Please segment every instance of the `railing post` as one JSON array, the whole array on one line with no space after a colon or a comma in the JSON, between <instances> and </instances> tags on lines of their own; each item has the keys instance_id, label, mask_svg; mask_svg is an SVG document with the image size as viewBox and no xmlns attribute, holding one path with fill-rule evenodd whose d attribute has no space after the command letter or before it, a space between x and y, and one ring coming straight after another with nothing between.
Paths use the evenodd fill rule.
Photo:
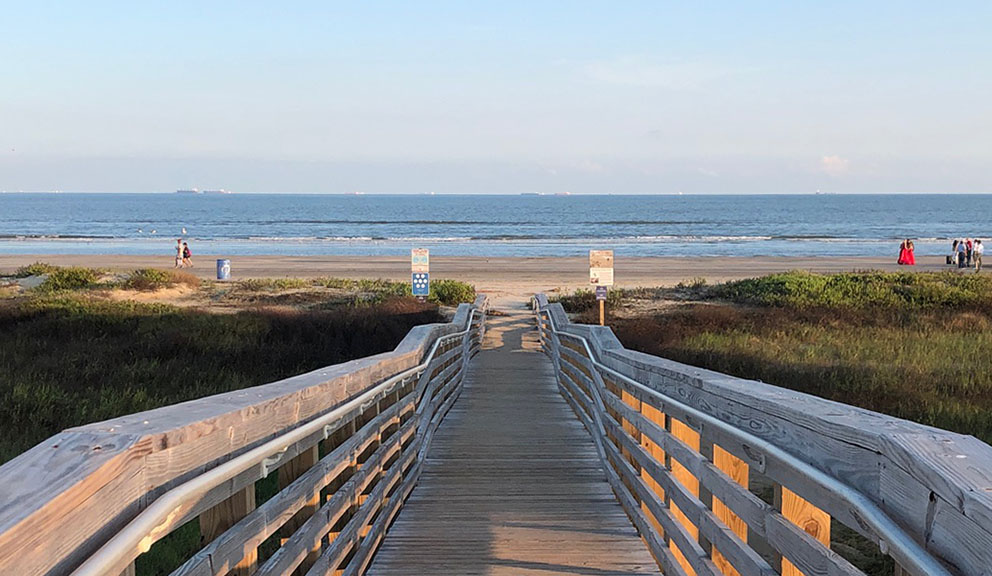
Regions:
<instances>
[{"instance_id":1,"label":"railing post","mask_svg":"<svg viewBox=\"0 0 992 576\"><path fill-rule=\"evenodd\" d=\"M816 539L826 547L830 548L830 526L831 518L828 514L793 492L784 486L778 485L776 489L776 501L783 516L788 520ZM782 558L781 576L807 576L785 558Z\"/></svg>"},{"instance_id":2,"label":"railing post","mask_svg":"<svg viewBox=\"0 0 992 576\"><path fill-rule=\"evenodd\" d=\"M664 465L666 456L665 451L645 434L641 434L641 444L655 461ZM649 420L661 428L665 428L665 414L650 404L641 402L641 413ZM642 469L641 476L645 483L659 498L661 502L665 502L665 491L661 486L646 470ZM658 532L659 536L664 539L665 533L660 523L649 510L646 504L642 504L642 510Z\"/></svg>"},{"instance_id":3,"label":"railing post","mask_svg":"<svg viewBox=\"0 0 992 576\"><path fill-rule=\"evenodd\" d=\"M749 485L749 468L747 463L728 452L716 444L712 444L712 459L714 466L723 472L739 485L747 489ZM711 508L717 518L727 526L744 542L748 542L748 528L745 522L727 507L718 497L712 496ZM738 573L714 545L711 552L711 557L715 565L727 576L738 576Z\"/></svg>"},{"instance_id":4,"label":"railing post","mask_svg":"<svg viewBox=\"0 0 992 576\"><path fill-rule=\"evenodd\" d=\"M310 448L305 450L278 469L278 481L279 489L283 490L319 461L319 448L317 444ZM318 490L295 515L285 523L280 530L283 543L314 514L319 505L320 495ZM304 558L298 568L294 571L294 575L301 576L315 563L321 550L318 545Z\"/></svg>"},{"instance_id":5,"label":"railing post","mask_svg":"<svg viewBox=\"0 0 992 576\"><path fill-rule=\"evenodd\" d=\"M684 466L674 458L669 457L672 477L682 485L690 494L699 497L699 480ZM670 432L690 448L698 452L700 448L700 435L686 424L669 416ZM680 522L692 539L698 540L698 528L678 507L675 503L669 500L669 505L675 518ZM689 576L695 576L695 571L691 566L681 550L671 541L670 546L676 559Z\"/></svg>"},{"instance_id":6,"label":"railing post","mask_svg":"<svg viewBox=\"0 0 992 576\"><path fill-rule=\"evenodd\" d=\"M228 529L255 509L255 485L250 483L247 487L208 510L199 516L199 521L202 546L210 543ZM252 549L246 553L243 559L235 567L229 567L227 574L231 576L248 576L254 572L257 566L257 549Z\"/></svg>"}]
</instances>

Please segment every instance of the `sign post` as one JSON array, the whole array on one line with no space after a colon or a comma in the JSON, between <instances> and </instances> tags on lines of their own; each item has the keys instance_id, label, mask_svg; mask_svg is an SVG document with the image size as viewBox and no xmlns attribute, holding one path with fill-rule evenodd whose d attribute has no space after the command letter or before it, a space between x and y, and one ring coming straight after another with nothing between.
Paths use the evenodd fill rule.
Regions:
<instances>
[{"instance_id":1,"label":"sign post","mask_svg":"<svg viewBox=\"0 0 992 576\"><path fill-rule=\"evenodd\" d=\"M429 249L411 249L411 280L412 294L422 300L429 296L430 290L429 263Z\"/></svg>"},{"instance_id":2,"label":"sign post","mask_svg":"<svg viewBox=\"0 0 992 576\"><path fill-rule=\"evenodd\" d=\"M605 325L605 302L607 295L607 287L614 285L614 254L612 250L590 250L589 257L590 284L596 288L596 297L599 303L600 317L600 326Z\"/></svg>"}]
</instances>

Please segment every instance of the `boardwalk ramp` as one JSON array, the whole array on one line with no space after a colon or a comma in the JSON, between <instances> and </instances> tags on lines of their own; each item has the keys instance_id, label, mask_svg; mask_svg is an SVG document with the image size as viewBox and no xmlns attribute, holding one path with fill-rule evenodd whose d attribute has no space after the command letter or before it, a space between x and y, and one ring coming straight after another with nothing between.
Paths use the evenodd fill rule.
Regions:
<instances>
[{"instance_id":1,"label":"boardwalk ramp","mask_svg":"<svg viewBox=\"0 0 992 576\"><path fill-rule=\"evenodd\" d=\"M541 351L532 313L520 311L490 319L482 348L469 369L460 398L437 433L419 481L387 535L368 573L377 576L406 574L467 575L530 575L567 574L582 575L661 574L611 489L591 438L558 391L553 364Z\"/></svg>"}]
</instances>

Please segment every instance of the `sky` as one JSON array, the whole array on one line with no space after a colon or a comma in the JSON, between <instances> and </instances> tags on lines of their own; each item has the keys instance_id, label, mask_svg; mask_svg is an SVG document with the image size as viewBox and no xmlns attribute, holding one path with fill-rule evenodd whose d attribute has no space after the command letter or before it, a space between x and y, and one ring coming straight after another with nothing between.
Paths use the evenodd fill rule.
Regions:
<instances>
[{"instance_id":1,"label":"sky","mask_svg":"<svg viewBox=\"0 0 992 576\"><path fill-rule=\"evenodd\" d=\"M181 187L226 188L239 192L494 193L877 193L992 192L992 1L821 2L419 2L53 2L0 1L0 191L169 192Z\"/></svg>"}]
</instances>

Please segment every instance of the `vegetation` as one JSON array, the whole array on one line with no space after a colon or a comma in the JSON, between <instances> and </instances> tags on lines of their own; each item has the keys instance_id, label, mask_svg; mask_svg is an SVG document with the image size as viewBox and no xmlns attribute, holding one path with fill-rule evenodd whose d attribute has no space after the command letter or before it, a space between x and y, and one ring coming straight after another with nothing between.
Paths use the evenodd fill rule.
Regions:
<instances>
[{"instance_id":1,"label":"vegetation","mask_svg":"<svg viewBox=\"0 0 992 576\"><path fill-rule=\"evenodd\" d=\"M598 311L598 306L595 292L591 290L579 289L571 293L563 293L551 296L548 301L560 303L566 312L579 314L586 313L593 311ZM607 294L606 305L611 309L621 306L624 300L624 289L619 289L609 288Z\"/></svg>"},{"instance_id":2,"label":"vegetation","mask_svg":"<svg viewBox=\"0 0 992 576\"><path fill-rule=\"evenodd\" d=\"M33 264L19 268L15 271L14 276L16 278L24 278L34 276L39 276L46 275L57 269L57 267L43 262L35 262Z\"/></svg>"},{"instance_id":3,"label":"vegetation","mask_svg":"<svg viewBox=\"0 0 992 576\"><path fill-rule=\"evenodd\" d=\"M37 263L17 271L17 278L44 277L36 288L20 288L12 281L0 301L0 464L63 429L227 391L262 384L329 365L393 349L414 325L445 321L436 304L454 305L474 299L474 287L460 282L440 280L432 283L432 301L424 303L410 296L410 284L381 280L299 279L291 278L203 284L185 271L143 269L119 276L85 268L63 268ZM194 521L173 532L136 561L140 575L167 575L200 547L199 525ZM258 504L277 492L276 472L256 484ZM156 291L182 285L193 289L177 299ZM267 541L262 547L263 558L278 545ZM148 293L138 296L116 291L120 288Z\"/></svg>"},{"instance_id":4,"label":"vegetation","mask_svg":"<svg viewBox=\"0 0 992 576\"><path fill-rule=\"evenodd\" d=\"M325 277L313 279L289 278L249 279L237 283L241 289L255 292L289 290L305 290L315 287L320 287L353 292L358 296L353 302L361 304L376 304L394 297L408 296L412 292L410 283L398 282L382 279L346 279ZM472 285L455 280L442 279L431 281L428 301L439 305L455 306L461 303L472 303L475 298L475 289Z\"/></svg>"},{"instance_id":5,"label":"vegetation","mask_svg":"<svg viewBox=\"0 0 992 576\"><path fill-rule=\"evenodd\" d=\"M379 280L292 279L246 280L233 285L247 293L273 292L270 301L233 296L222 314L161 302L122 301L112 295L116 288L150 292L178 285L192 287L206 303L224 297L230 286L212 284L202 287L199 279L183 271L146 269L115 277L90 268L53 266L37 263L17 271L16 277L40 276L45 279L34 288L6 294L0 304L0 464L64 428L226 391L261 384L320 367L392 349L415 324L444 321L436 306L410 297L408 284ZM455 304L474 299L474 288L461 282L441 280L434 283L434 303ZM299 300L279 299L279 293L296 290L311 291ZM348 293L341 297L326 292L330 287Z\"/></svg>"},{"instance_id":6,"label":"vegetation","mask_svg":"<svg viewBox=\"0 0 992 576\"><path fill-rule=\"evenodd\" d=\"M886 273L880 272L825 275L800 272L790 272L728 283L715 287L710 296L745 304L805 309L822 308L853 310L875 310L911 312L967 310L992 314L992 276L954 273Z\"/></svg>"},{"instance_id":7,"label":"vegetation","mask_svg":"<svg viewBox=\"0 0 992 576\"><path fill-rule=\"evenodd\" d=\"M139 269L130 274L126 280L122 283L123 287L140 291L152 291L179 285L183 285L193 288L198 288L202 282L197 277L187 272L178 270L144 269Z\"/></svg>"},{"instance_id":8,"label":"vegetation","mask_svg":"<svg viewBox=\"0 0 992 576\"><path fill-rule=\"evenodd\" d=\"M630 348L751 379L756 379L934 426L973 435L992 443L992 276L946 273L857 273L826 275L792 272L704 287L697 297L650 313L622 314L611 323L619 338ZM641 289L629 292L625 305L637 304L631 295L675 298L677 289L650 291Z\"/></svg>"},{"instance_id":9,"label":"vegetation","mask_svg":"<svg viewBox=\"0 0 992 576\"><path fill-rule=\"evenodd\" d=\"M54 292L68 290L73 290L90 287L97 283L98 277L98 272L90 268L78 267L67 267L53 269L44 281L38 286L38 290L44 292Z\"/></svg>"},{"instance_id":10,"label":"vegetation","mask_svg":"<svg viewBox=\"0 0 992 576\"><path fill-rule=\"evenodd\" d=\"M827 275L793 272L711 286L699 281L684 282L674 288L626 290L622 309L609 323L626 347L679 361L796 390L977 437L992 444L992 276L949 273L856 273ZM876 546L835 522L832 548L870 575L892 574L892 563ZM580 321L592 323L598 319L593 311L583 311L574 298L564 298L563 304L580 313Z\"/></svg>"}]
</instances>

